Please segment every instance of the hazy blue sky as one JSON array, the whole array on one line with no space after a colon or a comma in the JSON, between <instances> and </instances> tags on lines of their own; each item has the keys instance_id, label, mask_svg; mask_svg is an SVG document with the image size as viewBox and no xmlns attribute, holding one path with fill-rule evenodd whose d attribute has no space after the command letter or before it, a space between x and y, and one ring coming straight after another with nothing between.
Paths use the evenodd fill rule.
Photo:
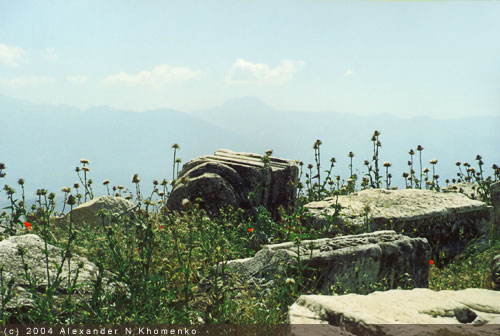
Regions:
<instances>
[{"instance_id":1,"label":"hazy blue sky","mask_svg":"<svg viewBox=\"0 0 500 336\"><path fill-rule=\"evenodd\" d=\"M163 107L190 111L223 104L228 99L245 96L256 96L277 109L326 110L360 114L386 113L404 116L458 117L480 115L500 115L500 1L425 2L417 1L237 1L195 1L56 0L52 1L0 1L0 93L32 101L85 107L101 105L140 110Z\"/></svg>"}]
</instances>

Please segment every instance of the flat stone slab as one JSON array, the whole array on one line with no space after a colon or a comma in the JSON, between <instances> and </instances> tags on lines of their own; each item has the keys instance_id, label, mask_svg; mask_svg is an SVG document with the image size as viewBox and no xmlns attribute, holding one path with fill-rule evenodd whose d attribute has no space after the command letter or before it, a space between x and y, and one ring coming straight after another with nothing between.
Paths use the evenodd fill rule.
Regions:
<instances>
[{"instance_id":1,"label":"flat stone slab","mask_svg":"<svg viewBox=\"0 0 500 336\"><path fill-rule=\"evenodd\" d=\"M302 295L289 309L288 319L291 324L321 324L333 326L356 335L438 335L428 331L436 331L438 325L475 325L468 328L459 327L450 329L453 333L445 333L441 335L496 335L500 330L500 292L484 289L474 289L433 291L429 289L417 288L410 290L391 290L383 292L376 292L366 295L351 294L339 296L307 295Z\"/></svg>"},{"instance_id":2,"label":"flat stone slab","mask_svg":"<svg viewBox=\"0 0 500 336\"><path fill-rule=\"evenodd\" d=\"M286 274L290 276L297 274L300 267L303 276L309 278L315 276L319 279L316 286L313 290L320 293L330 294L334 292L371 292L377 284L389 288L395 288L399 286L428 287L428 279L430 248L425 238L412 238L390 231L379 231L365 234L302 241L299 246L293 242L271 245L267 245L252 258L234 260L227 262L226 269L231 269L239 274L243 280L261 284L271 280L275 274Z\"/></svg>"},{"instance_id":3,"label":"flat stone slab","mask_svg":"<svg viewBox=\"0 0 500 336\"><path fill-rule=\"evenodd\" d=\"M294 208L296 194L296 186L298 179L298 168L295 161L270 156L266 158L264 155L220 149L212 155L203 156L187 162L183 167L175 184L167 202L167 207L172 210L183 210L183 200L187 199L192 202L199 198L203 201L201 206L212 215L217 215L220 209L230 207L248 210L261 205L272 211L276 211L280 206L286 209ZM268 159L267 164L263 161Z\"/></svg>"},{"instance_id":4,"label":"flat stone slab","mask_svg":"<svg viewBox=\"0 0 500 336\"><path fill-rule=\"evenodd\" d=\"M400 190L368 189L345 196L331 197L321 201L312 202L305 205L312 217L312 224L321 227L327 227L331 224L330 219L336 212L336 206L340 209L334 222L343 226L363 227L367 231L386 229L392 229L409 235L427 238L433 249L433 255L438 255L442 252L451 257L461 252L470 240L486 236L492 224L492 208L487 206L484 202L473 200L460 193L441 193L429 190L411 189Z\"/></svg>"}]
</instances>

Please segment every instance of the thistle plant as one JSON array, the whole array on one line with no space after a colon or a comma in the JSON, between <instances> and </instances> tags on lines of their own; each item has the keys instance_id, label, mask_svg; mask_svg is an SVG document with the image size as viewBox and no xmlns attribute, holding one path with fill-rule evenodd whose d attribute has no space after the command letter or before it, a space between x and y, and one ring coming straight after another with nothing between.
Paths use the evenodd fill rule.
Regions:
<instances>
[{"instance_id":1,"label":"thistle plant","mask_svg":"<svg viewBox=\"0 0 500 336\"><path fill-rule=\"evenodd\" d=\"M177 150L180 150L180 146L176 143L175 142L172 146L173 150L173 159L172 176L172 181L175 181L176 179L175 171L176 172L175 166L177 162L176 163L176 158Z\"/></svg>"},{"instance_id":2,"label":"thistle plant","mask_svg":"<svg viewBox=\"0 0 500 336\"><path fill-rule=\"evenodd\" d=\"M422 151L425 149L420 145L417 146L417 150L419 153L419 157L420 169L420 173L418 181L415 181L416 183L419 182L419 188L422 189L423 172L422 169Z\"/></svg>"}]
</instances>

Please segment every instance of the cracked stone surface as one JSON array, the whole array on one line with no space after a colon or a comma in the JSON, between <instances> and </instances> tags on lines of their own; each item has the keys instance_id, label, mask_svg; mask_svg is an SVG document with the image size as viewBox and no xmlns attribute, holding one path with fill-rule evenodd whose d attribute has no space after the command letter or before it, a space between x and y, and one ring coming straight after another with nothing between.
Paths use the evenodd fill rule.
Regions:
<instances>
[{"instance_id":1,"label":"cracked stone surface","mask_svg":"<svg viewBox=\"0 0 500 336\"><path fill-rule=\"evenodd\" d=\"M433 333L425 333L426 328L431 330L433 325L474 325L474 331L478 331L477 335L494 335L500 331L500 292L484 289L467 289L455 291L451 290L436 291L422 288L417 288L412 290L391 290L383 292L376 292L365 295L351 294L339 296L303 295L290 307L288 317L290 324L320 324L329 325L351 333L355 335L400 335L403 329L406 335L413 334L407 325L421 325L414 328L415 334L422 335L429 335ZM459 328L449 335L468 335L467 328ZM496 330L491 327L477 328L486 325L496 326Z\"/></svg>"}]
</instances>

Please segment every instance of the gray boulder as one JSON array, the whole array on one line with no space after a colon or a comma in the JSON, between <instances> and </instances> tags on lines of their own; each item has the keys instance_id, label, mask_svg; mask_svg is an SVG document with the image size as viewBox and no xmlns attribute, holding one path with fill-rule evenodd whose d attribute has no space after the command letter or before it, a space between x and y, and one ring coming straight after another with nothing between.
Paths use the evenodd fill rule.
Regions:
<instances>
[{"instance_id":1,"label":"gray boulder","mask_svg":"<svg viewBox=\"0 0 500 336\"><path fill-rule=\"evenodd\" d=\"M468 182L459 182L461 183L452 184L446 187L442 188L442 192L447 192L460 193L465 195L471 199L475 200L479 199L479 187L476 183Z\"/></svg>"},{"instance_id":2,"label":"gray boulder","mask_svg":"<svg viewBox=\"0 0 500 336\"><path fill-rule=\"evenodd\" d=\"M494 257L492 261L492 278L494 285L494 289L500 291L500 255L498 255Z\"/></svg>"},{"instance_id":3,"label":"gray boulder","mask_svg":"<svg viewBox=\"0 0 500 336\"><path fill-rule=\"evenodd\" d=\"M377 230L390 229L410 236L427 238L432 248L432 254L435 258L440 255L446 260L455 256L464 250L470 241L482 241L483 245L488 244L487 236L492 224L492 208L482 202L471 199L460 193L441 193L429 190L411 189L401 190L367 189L346 196L332 197L305 205L311 217L311 224L320 227L329 227L333 224L360 230L372 231ZM337 212L337 217L331 221Z\"/></svg>"},{"instance_id":4,"label":"gray boulder","mask_svg":"<svg viewBox=\"0 0 500 336\"><path fill-rule=\"evenodd\" d=\"M292 326L292 335L306 335L299 332L294 332L293 325L322 324L326 327L333 327L355 335L497 335L500 330L500 292L483 289L475 289L434 291L427 289L417 288L410 290L391 290L383 292L376 292L366 295L353 294L337 296L303 295L289 308L288 319Z\"/></svg>"},{"instance_id":5,"label":"gray boulder","mask_svg":"<svg viewBox=\"0 0 500 336\"><path fill-rule=\"evenodd\" d=\"M270 157L267 165L263 161L264 155L248 153L241 153L228 150L219 150L212 155L205 156L189 161L184 165L174 186L167 203L167 207L172 210L183 210L183 200L187 199L192 202L199 198L203 199L201 205L210 215L217 215L219 210L229 206L249 210L257 206L264 206L273 213L280 207L287 209L294 207L296 195L296 186L298 179L298 167L294 161L274 157Z\"/></svg>"},{"instance_id":6,"label":"gray boulder","mask_svg":"<svg viewBox=\"0 0 500 336\"><path fill-rule=\"evenodd\" d=\"M35 305L35 299L30 288L30 283L26 277L26 271L35 290L40 296L47 291L49 280L47 276L45 248L45 244L39 236L32 234L18 236L12 236L0 242L0 266L2 270L3 283L6 289L8 282L12 283L13 296L6 304L6 310L11 311L25 311ZM98 267L85 258L78 256L72 256L68 264L68 258L62 265L63 255L63 250L48 243L47 247L50 281L51 287L55 287L54 297L56 305L66 298L68 293L68 283L74 281L77 273L76 283L77 287L72 294L72 299L81 302L90 300L99 274ZM110 281L114 275L107 271L102 275L103 293L122 295L127 292L125 284ZM57 269L56 265L61 265L62 269L59 276L60 282L54 286L57 274ZM27 264L27 271L23 266Z\"/></svg>"},{"instance_id":7,"label":"gray boulder","mask_svg":"<svg viewBox=\"0 0 500 336\"><path fill-rule=\"evenodd\" d=\"M400 286L428 287L429 258L430 252L426 239L420 238L411 238L398 234L393 231L381 231L373 233L302 241L299 246L293 242L269 245L257 252L253 258L233 260L226 263L226 269L230 269L241 277L246 283L270 284L275 274L297 275L300 269L301 275L310 279L315 276L318 281L312 291L330 295L333 291L369 292L374 290L375 286L393 288Z\"/></svg>"},{"instance_id":8,"label":"gray boulder","mask_svg":"<svg viewBox=\"0 0 500 336\"><path fill-rule=\"evenodd\" d=\"M71 216L74 225L79 226L84 224L93 225L99 224L101 220L97 215L100 210L105 210L112 214L123 214L134 207L133 203L121 197L109 196L100 196L102 197L95 198L87 202L80 205L64 216L55 220L60 225L68 222Z\"/></svg>"}]
</instances>

